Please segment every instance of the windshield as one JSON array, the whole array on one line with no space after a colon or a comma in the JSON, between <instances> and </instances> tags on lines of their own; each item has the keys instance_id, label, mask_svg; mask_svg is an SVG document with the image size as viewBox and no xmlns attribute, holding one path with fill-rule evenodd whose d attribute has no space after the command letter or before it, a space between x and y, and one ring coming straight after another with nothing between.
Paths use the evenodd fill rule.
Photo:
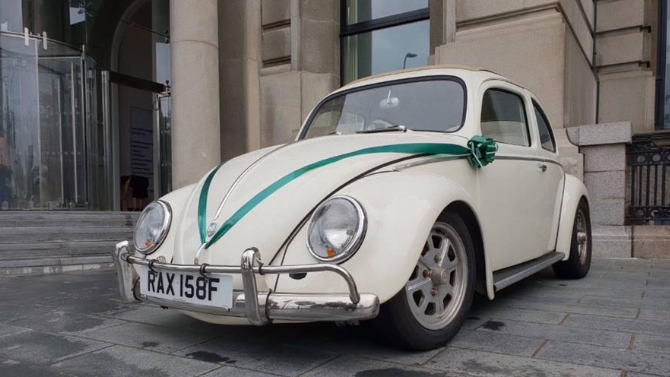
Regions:
<instances>
[{"instance_id":1,"label":"windshield","mask_svg":"<svg viewBox=\"0 0 670 377\"><path fill-rule=\"evenodd\" d=\"M311 138L334 134L348 134L366 132L374 132L385 129L403 129L399 125L414 131L455 132L461 128L465 109L465 94L463 85L452 79L433 79L429 80L395 83L391 82L387 85L361 89L335 96L322 104L311 118L304 131L301 138Z\"/></svg>"}]
</instances>

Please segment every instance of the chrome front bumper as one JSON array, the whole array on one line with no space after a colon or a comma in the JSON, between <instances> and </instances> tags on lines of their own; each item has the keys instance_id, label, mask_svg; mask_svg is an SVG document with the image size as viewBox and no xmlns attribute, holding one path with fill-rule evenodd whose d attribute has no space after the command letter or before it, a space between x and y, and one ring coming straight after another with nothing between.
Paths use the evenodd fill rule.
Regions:
<instances>
[{"instance_id":1,"label":"chrome front bumper","mask_svg":"<svg viewBox=\"0 0 670 377\"><path fill-rule=\"evenodd\" d=\"M123 299L130 302L139 301L149 301L164 307L201 313L233 317L246 317L251 324L260 326L276 320L287 321L349 321L370 319L377 316L380 304L377 296L373 294L359 294L354 280L347 270L339 266L330 264L295 265L289 266L263 266L257 249L251 248L243 252L240 266L198 265L184 265L165 263L134 256L130 253L128 240L117 244L112 254L118 276L120 292ZM139 277L132 264L147 266L156 271L170 271L206 274L241 274L243 283L243 292L234 300L232 308L221 308L180 302L141 295L139 291ZM256 282L256 275L305 273L332 272L341 276L348 285L349 295L337 294L294 294L269 292L259 292Z\"/></svg>"}]
</instances>

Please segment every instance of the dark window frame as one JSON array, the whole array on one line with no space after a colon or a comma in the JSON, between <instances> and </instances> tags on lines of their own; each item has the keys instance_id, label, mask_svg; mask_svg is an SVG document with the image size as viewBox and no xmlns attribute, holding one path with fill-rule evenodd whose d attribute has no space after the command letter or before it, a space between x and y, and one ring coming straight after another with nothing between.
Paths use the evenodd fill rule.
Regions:
<instances>
[{"instance_id":1,"label":"dark window frame","mask_svg":"<svg viewBox=\"0 0 670 377\"><path fill-rule=\"evenodd\" d=\"M523 145L506 143L497 141L496 142L501 144L517 146L527 148L533 147L533 139L530 130L528 112L526 98L524 94L513 90L496 86L493 86L486 89L482 95L480 99L480 103L483 103L483 99L486 93L492 90L503 92L511 94L519 98L523 104L523 108L527 134L528 140L528 145ZM481 130L481 118L482 110L480 106L479 122L480 124L480 132ZM482 131L482 136L485 136Z\"/></svg>"},{"instance_id":2,"label":"dark window frame","mask_svg":"<svg viewBox=\"0 0 670 377\"><path fill-rule=\"evenodd\" d=\"M668 26L667 19L668 9L666 0L662 0L658 2L658 17L657 44L656 48L657 52L656 88L655 109L655 130L664 130L665 101L666 63L667 58L666 56L667 30Z\"/></svg>"},{"instance_id":3,"label":"dark window frame","mask_svg":"<svg viewBox=\"0 0 670 377\"><path fill-rule=\"evenodd\" d=\"M547 126L548 131L550 136L553 147L553 150L546 149L543 145L541 138L539 140L541 148L545 150L553 153L557 153L557 145L554 134L553 129L545 112L538 102L532 99L533 110L537 110L540 115ZM536 118L536 124L538 131L538 136L540 136L539 127L539 123Z\"/></svg>"},{"instance_id":4,"label":"dark window frame","mask_svg":"<svg viewBox=\"0 0 670 377\"><path fill-rule=\"evenodd\" d=\"M340 86L344 86L344 75L345 59L343 45L346 37L393 27L426 20L430 20L430 11L429 7L406 12L384 17L352 24L347 24L347 0L340 0L340 66Z\"/></svg>"},{"instance_id":5,"label":"dark window frame","mask_svg":"<svg viewBox=\"0 0 670 377\"><path fill-rule=\"evenodd\" d=\"M441 80L457 82L463 88L463 110L460 127L452 132L438 131L420 131L423 132L428 132L445 133L449 134L459 132L464 126L467 115L468 97L468 91L466 83L460 77L449 75L429 75L416 77L391 80L371 84L363 85L333 93L324 98L314 107L299 133L298 140L304 140L308 129L321 108L332 99L360 91L393 85L416 82Z\"/></svg>"}]
</instances>

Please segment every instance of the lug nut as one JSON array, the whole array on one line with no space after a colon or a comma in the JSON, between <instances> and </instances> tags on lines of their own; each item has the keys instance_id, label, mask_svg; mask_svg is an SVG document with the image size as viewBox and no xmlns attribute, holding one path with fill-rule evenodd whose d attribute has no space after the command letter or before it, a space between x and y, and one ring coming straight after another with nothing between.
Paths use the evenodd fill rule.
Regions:
<instances>
[{"instance_id":1,"label":"lug nut","mask_svg":"<svg viewBox=\"0 0 670 377\"><path fill-rule=\"evenodd\" d=\"M441 258L440 257L436 255L434 259L435 263L439 263Z\"/></svg>"},{"instance_id":2,"label":"lug nut","mask_svg":"<svg viewBox=\"0 0 670 377\"><path fill-rule=\"evenodd\" d=\"M436 296L437 294L437 290L436 288L432 288L431 291L431 295Z\"/></svg>"},{"instance_id":3,"label":"lug nut","mask_svg":"<svg viewBox=\"0 0 670 377\"><path fill-rule=\"evenodd\" d=\"M423 277L429 277L430 273L430 271L428 270L423 270Z\"/></svg>"}]
</instances>

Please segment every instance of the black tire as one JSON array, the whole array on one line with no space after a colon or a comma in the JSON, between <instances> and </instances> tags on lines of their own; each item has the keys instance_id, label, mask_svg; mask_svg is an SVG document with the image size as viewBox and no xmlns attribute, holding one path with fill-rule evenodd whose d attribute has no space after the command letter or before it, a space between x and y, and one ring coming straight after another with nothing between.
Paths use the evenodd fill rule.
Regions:
<instances>
[{"instance_id":1,"label":"black tire","mask_svg":"<svg viewBox=\"0 0 670 377\"><path fill-rule=\"evenodd\" d=\"M445 212L436 222L433 228L439 224L448 224L461 239L467 262L461 271L466 270L468 275L459 281L464 282L463 297L460 307L454 307L450 316L451 320L440 328L430 329L422 325L416 318L412 311L405 286L390 300L381 306L379 315L372 323L374 330L384 339L401 348L415 350L430 350L443 346L457 334L466 318L471 306L475 292L476 272L475 250L469 231L465 223L457 213L451 212ZM457 291L451 282L452 291ZM421 268L417 264L417 271ZM460 271L455 268L454 273ZM425 246L422 255L426 252ZM458 305L456 299L454 305Z\"/></svg>"},{"instance_id":2,"label":"black tire","mask_svg":"<svg viewBox=\"0 0 670 377\"><path fill-rule=\"evenodd\" d=\"M578 206L573 226L569 260L556 263L552 266L555 273L559 278L568 279L580 279L586 276L590 269L592 254L592 240L590 216L588 204L583 197ZM580 241L578 234L581 232L586 234L586 239Z\"/></svg>"}]
</instances>

